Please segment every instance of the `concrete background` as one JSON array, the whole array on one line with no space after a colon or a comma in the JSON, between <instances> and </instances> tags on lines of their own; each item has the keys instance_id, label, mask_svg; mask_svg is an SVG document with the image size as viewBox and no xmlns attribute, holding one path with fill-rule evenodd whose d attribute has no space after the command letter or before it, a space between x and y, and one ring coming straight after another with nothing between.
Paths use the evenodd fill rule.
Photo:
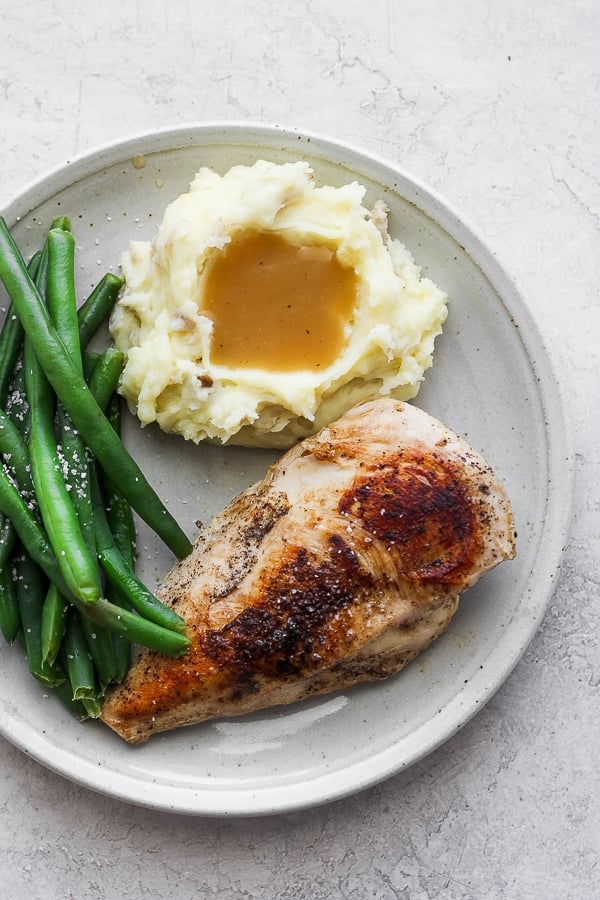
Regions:
<instances>
[{"instance_id":1,"label":"concrete background","mask_svg":"<svg viewBox=\"0 0 600 900\"><path fill-rule=\"evenodd\" d=\"M358 145L398 163L443 194L487 240L514 277L540 325L565 385L577 453L576 506L561 577L545 620L518 667L488 705L459 734L413 768L364 793L316 810L250 820L195 819L153 812L93 794L53 774L0 740L0 888L5 898L287 898L457 900L592 900L600 895L600 846L598 586L600 582L600 379L598 375L600 324L600 138L598 129L600 8L595 0L464 0L459 4L434 0L254 0L223 0L218 4L177 0L71 2L52 0L15 4L0 0L0 206L30 181L82 151L141 130L205 120L250 119L318 131Z\"/></svg>"}]
</instances>

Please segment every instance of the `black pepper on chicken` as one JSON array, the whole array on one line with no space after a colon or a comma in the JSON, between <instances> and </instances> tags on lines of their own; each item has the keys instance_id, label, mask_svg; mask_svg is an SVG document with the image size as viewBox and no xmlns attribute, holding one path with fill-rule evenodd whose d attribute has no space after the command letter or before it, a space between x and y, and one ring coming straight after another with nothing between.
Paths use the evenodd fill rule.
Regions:
<instances>
[{"instance_id":1,"label":"black pepper on chicken","mask_svg":"<svg viewBox=\"0 0 600 900\"><path fill-rule=\"evenodd\" d=\"M176 660L142 648L122 685L111 690L104 703L102 720L130 743L141 743L155 733L213 718L240 715L395 674L446 629L457 608L459 595L497 564L515 555L513 519L507 494L486 461L448 428L415 406L388 398L362 403L282 456L268 471L263 480L240 494L197 538L192 554L172 568L157 595L185 618L192 641L188 654Z\"/></svg>"}]
</instances>

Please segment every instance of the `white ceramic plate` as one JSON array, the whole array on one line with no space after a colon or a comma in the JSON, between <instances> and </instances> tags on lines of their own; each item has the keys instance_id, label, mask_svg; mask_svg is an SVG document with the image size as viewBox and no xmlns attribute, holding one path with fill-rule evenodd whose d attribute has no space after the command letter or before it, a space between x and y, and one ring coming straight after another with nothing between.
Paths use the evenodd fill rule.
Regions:
<instances>
[{"instance_id":1,"label":"white ceramic plate","mask_svg":"<svg viewBox=\"0 0 600 900\"><path fill-rule=\"evenodd\" d=\"M122 251L130 239L152 237L167 203L184 190L201 164L225 170L231 165L264 157L280 161L308 158L319 181L339 184L356 178L367 186L367 204L381 197L390 205L390 231L409 246L423 270L450 294L450 310L444 334L437 342L435 361L415 402L467 438L493 465L512 498L518 535L518 557L492 572L464 597L449 630L401 674L387 681L235 720L220 721L156 736L142 747L130 748L100 723L76 724L27 672L20 651L3 647L0 654L0 731L10 741L49 768L96 791L141 805L191 814L246 815L294 810L328 801L370 786L422 758L457 731L491 696L516 664L539 624L552 592L569 519L572 476L571 455L557 383L536 327L509 277L484 245L442 199L395 167L360 151L317 136L263 126L229 123L203 125L139 136L81 157L32 185L3 211L24 253L34 252L55 214L70 215L78 243L79 294L83 297L107 268L117 270ZM154 485L192 537L197 519L208 520L242 487L261 477L273 453L194 446L150 428L143 430L131 419L125 438ZM139 561L142 577L153 586L173 561L142 528Z\"/></svg>"}]
</instances>

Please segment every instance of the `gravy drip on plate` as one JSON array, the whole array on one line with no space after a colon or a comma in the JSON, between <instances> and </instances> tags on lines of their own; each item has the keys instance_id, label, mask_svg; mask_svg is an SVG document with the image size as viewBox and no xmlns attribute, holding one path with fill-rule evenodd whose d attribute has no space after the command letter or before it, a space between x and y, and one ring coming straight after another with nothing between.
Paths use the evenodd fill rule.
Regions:
<instances>
[{"instance_id":1,"label":"gravy drip on plate","mask_svg":"<svg viewBox=\"0 0 600 900\"><path fill-rule=\"evenodd\" d=\"M203 313L212 319L211 362L216 365L265 369L271 371L312 371L329 367L339 355L345 343L345 328L351 321L357 298L357 276L353 269L341 265L334 251L324 246L304 246L291 243L278 234L270 232L242 232L216 254L207 271L201 305Z\"/></svg>"}]
</instances>

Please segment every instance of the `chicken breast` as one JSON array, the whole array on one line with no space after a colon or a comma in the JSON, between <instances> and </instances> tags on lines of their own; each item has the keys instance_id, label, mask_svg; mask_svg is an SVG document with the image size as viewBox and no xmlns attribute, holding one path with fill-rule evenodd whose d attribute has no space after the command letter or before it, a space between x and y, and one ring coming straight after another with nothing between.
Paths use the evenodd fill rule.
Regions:
<instances>
[{"instance_id":1,"label":"chicken breast","mask_svg":"<svg viewBox=\"0 0 600 900\"><path fill-rule=\"evenodd\" d=\"M390 399L379 399L357 405L336 422L287 452L269 469L264 479L239 495L197 538L191 555L173 567L157 594L185 618L193 644L185 657L174 659L141 649L123 684L113 689L105 699L102 720L130 743L144 742L151 734L217 717L234 716L393 675L446 629L457 607L459 595L499 562L515 555L513 521L508 496L484 459L441 423L414 406Z\"/></svg>"}]
</instances>

